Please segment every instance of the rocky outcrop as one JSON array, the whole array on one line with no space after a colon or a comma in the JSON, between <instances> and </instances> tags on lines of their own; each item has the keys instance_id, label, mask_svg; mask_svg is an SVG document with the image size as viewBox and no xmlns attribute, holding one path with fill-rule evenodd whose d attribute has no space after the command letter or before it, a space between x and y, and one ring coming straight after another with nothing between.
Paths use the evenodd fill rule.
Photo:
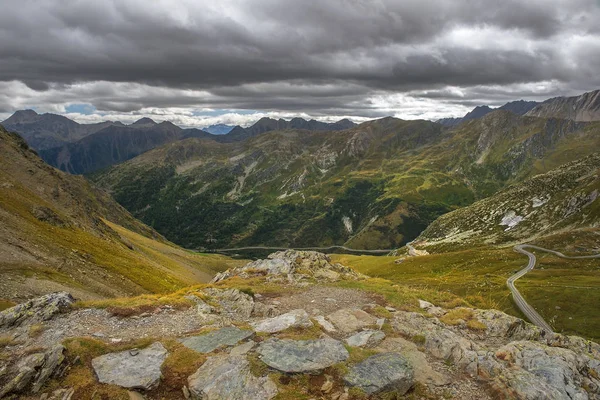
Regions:
<instances>
[{"instance_id":1,"label":"rocky outcrop","mask_svg":"<svg viewBox=\"0 0 600 400\"><path fill-rule=\"evenodd\" d=\"M64 352L65 348L61 345L57 344L47 351L43 352L36 352L25 356L19 359L10 366L3 366L0 362L0 398L12 393L21 393L28 390L37 394L48 380L59 373L63 366L65 361Z\"/></svg>"},{"instance_id":2,"label":"rocky outcrop","mask_svg":"<svg viewBox=\"0 0 600 400\"><path fill-rule=\"evenodd\" d=\"M219 356L209 357L203 365L192 375L188 379L189 390L191 394L192 399L228 399L251 400L267 400L272 398L277 395L277 386L267 377L254 377L250 371L248 359L241 355L217 355Z\"/></svg>"},{"instance_id":3,"label":"rocky outcrop","mask_svg":"<svg viewBox=\"0 0 600 400\"><path fill-rule=\"evenodd\" d=\"M341 279L350 279L354 280L364 278L364 275L358 273L353 270L338 263L331 263L331 258L327 255L322 253L311 251L286 250L270 254L267 259L256 260L241 267L228 270L216 275L212 282L215 283L234 276L238 276L242 278L247 278L259 276L267 276L267 279L275 280L284 279L293 283L309 278L321 279L328 281L335 281Z\"/></svg>"},{"instance_id":4,"label":"rocky outcrop","mask_svg":"<svg viewBox=\"0 0 600 400\"><path fill-rule=\"evenodd\" d=\"M63 292L58 292L42 296L17 305L4 311L0 312L0 328L8 328L25 324L32 324L51 319L55 315L69 309L75 300L69 293Z\"/></svg>"},{"instance_id":5,"label":"rocky outcrop","mask_svg":"<svg viewBox=\"0 0 600 400\"><path fill-rule=\"evenodd\" d=\"M257 351L261 355L261 360L269 366L280 371L289 373L310 372L316 372L340 362L345 361L349 356L348 352L341 342L330 338L314 340L293 340L272 338L260 344Z\"/></svg>"},{"instance_id":6,"label":"rocky outcrop","mask_svg":"<svg viewBox=\"0 0 600 400\"><path fill-rule=\"evenodd\" d=\"M413 375L414 375L413 369L406 359L398 353L382 353L370 357L354 366L344 378L345 383L353 387L358 387L368 394L378 394L384 392L394 392L394 394L399 396L403 395L411 388L414 383Z\"/></svg>"},{"instance_id":7,"label":"rocky outcrop","mask_svg":"<svg viewBox=\"0 0 600 400\"><path fill-rule=\"evenodd\" d=\"M161 367L167 356L168 352L161 343L157 342L146 348L139 350L137 349L127 350L120 352L107 354L93 359L92 366L98 378L99 382L116 385L126 388L135 389L149 390L155 387L159 383L161 376Z\"/></svg>"},{"instance_id":8,"label":"rocky outcrop","mask_svg":"<svg viewBox=\"0 0 600 400\"><path fill-rule=\"evenodd\" d=\"M525 114L528 116L545 117L549 117L569 119L577 121L596 121L600 120L600 90L589 92L579 96L569 97L558 97L547 100L537 106Z\"/></svg>"},{"instance_id":9,"label":"rocky outcrop","mask_svg":"<svg viewBox=\"0 0 600 400\"><path fill-rule=\"evenodd\" d=\"M217 313L233 320L238 321L245 321L249 319L254 309L255 304L254 300L251 296L236 289L227 289L225 290L213 288L207 288L202 291L218 304Z\"/></svg>"}]
</instances>

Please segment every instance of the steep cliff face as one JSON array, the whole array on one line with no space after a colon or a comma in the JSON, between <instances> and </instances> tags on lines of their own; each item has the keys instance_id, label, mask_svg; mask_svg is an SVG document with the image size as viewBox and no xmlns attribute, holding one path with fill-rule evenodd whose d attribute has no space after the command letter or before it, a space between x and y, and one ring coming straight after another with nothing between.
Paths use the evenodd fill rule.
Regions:
<instances>
[{"instance_id":1,"label":"steep cliff face","mask_svg":"<svg viewBox=\"0 0 600 400\"><path fill-rule=\"evenodd\" d=\"M558 97L545 101L528 112L526 115L540 117L550 117L574 120L575 121L600 121L600 90L589 92L579 96L569 97Z\"/></svg>"}]
</instances>

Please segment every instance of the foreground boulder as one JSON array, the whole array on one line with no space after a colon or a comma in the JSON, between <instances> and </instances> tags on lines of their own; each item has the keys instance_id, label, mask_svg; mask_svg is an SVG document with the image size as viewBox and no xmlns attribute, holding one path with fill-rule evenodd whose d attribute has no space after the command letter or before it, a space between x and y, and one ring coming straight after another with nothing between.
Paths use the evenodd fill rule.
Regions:
<instances>
[{"instance_id":1,"label":"foreground boulder","mask_svg":"<svg viewBox=\"0 0 600 400\"><path fill-rule=\"evenodd\" d=\"M251 325L256 332L275 333L291 328L309 328L313 326L308 314L304 309L298 309L278 316L253 323Z\"/></svg>"},{"instance_id":2,"label":"foreground boulder","mask_svg":"<svg viewBox=\"0 0 600 400\"><path fill-rule=\"evenodd\" d=\"M30 354L20 359L10 367L4 367L0 368L0 378L8 378L3 386L0 387L0 399L11 393L21 393L29 390L33 393L38 393L43 386L49 379L58 374L64 364L64 352L65 348L61 345L57 344L47 351Z\"/></svg>"},{"instance_id":3,"label":"foreground boulder","mask_svg":"<svg viewBox=\"0 0 600 400\"><path fill-rule=\"evenodd\" d=\"M232 346L245 339L253 335L253 332L248 330L243 330L236 327L226 327L201 335L193 336L180 339L179 340L183 345L195 351L202 353L209 353L223 346Z\"/></svg>"},{"instance_id":4,"label":"foreground boulder","mask_svg":"<svg viewBox=\"0 0 600 400\"><path fill-rule=\"evenodd\" d=\"M373 326L377 323L377 319L363 310L357 309L341 309L327 316L327 320L333 324L335 328L343 333L351 333L368 327Z\"/></svg>"},{"instance_id":5,"label":"foreground boulder","mask_svg":"<svg viewBox=\"0 0 600 400\"><path fill-rule=\"evenodd\" d=\"M217 355L219 356L209 357L203 365L192 375L188 379L189 389L192 399L228 399L251 400L268 400L277 395L277 386L267 377L254 377L250 371L249 363L245 357L241 355Z\"/></svg>"},{"instance_id":6,"label":"foreground boulder","mask_svg":"<svg viewBox=\"0 0 600 400\"><path fill-rule=\"evenodd\" d=\"M255 303L253 297L237 289L224 289L208 288L203 290L204 293L209 296L212 300L218 304L217 312L221 315L235 321L245 321L249 319L254 309Z\"/></svg>"},{"instance_id":7,"label":"foreground boulder","mask_svg":"<svg viewBox=\"0 0 600 400\"><path fill-rule=\"evenodd\" d=\"M25 324L32 324L37 323L51 319L56 314L67 311L72 305L75 300L68 292L56 292L32 299L26 302L0 312L0 328L8 328Z\"/></svg>"},{"instance_id":8,"label":"foreground boulder","mask_svg":"<svg viewBox=\"0 0 600 400\"><path fill-rule=\"evenodd\" d=\"M344 361L349 357L349 353L341 342L330 338L314 340L293 340L272 338L260 344L257 351L261 355L261 360L269 366L280 371L289 373L306 372L313 372L318 371Z\"/></svg>"},{"instance_id":9,"label":"foreground boulder","mask_svg":"<svg viewBox=\"0 0 600 400\"><path fill-rule=\"evenodd\" d=\"M134 349L120 352L107 354L93 359L92 366L100 382L110 384L117 385L125 388L136 389L149 390L158 385L161 377L161 367L167 356L167 351L160 342L155 342L150 346L141 350Z\"/></svg>"},{"instance_id":10,"label":"foreground boulder","mask_svg":"<svg viewBox=\"0 0 600 400\"><path fill-rule=\"evenodd\" d=\"M393 392L398 395L403 395L411 388L414 383L413 376L413 368L405 358L397 353L382 353L369 357L352 368L344 378L345 383L350 386L359 388L370 395L385 392Z\"/></svg>"}]
</instances>

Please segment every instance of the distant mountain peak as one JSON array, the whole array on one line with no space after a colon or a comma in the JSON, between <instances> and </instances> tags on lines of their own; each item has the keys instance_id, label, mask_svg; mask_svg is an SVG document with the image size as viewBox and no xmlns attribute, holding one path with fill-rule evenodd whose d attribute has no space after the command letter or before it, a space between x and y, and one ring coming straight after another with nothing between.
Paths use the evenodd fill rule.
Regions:
<instances>
[{"instance_id":1,"label":"distant mountain peak","mask_svg":"<svg viewBox=\"0 0 600 400\"><path fill-rule=\"evenodd\" d=\"M131 126L139 126L154 125L158 124L155 121L150 118L146 117L144 117L134 122Z\"/></svg>"},{"instance_id":2,"label":"distant mountain peak","mask_svg":"<svg viewBox=\"0 0 600 400\"><path fill-rule=\"evenodd\" d=\"M25 110L17 110L14 114L4 121L4 123L9 124L21 123L33 121L40 115L35 111L31 109L27 109Z\"/></svg>"}]
</instances>

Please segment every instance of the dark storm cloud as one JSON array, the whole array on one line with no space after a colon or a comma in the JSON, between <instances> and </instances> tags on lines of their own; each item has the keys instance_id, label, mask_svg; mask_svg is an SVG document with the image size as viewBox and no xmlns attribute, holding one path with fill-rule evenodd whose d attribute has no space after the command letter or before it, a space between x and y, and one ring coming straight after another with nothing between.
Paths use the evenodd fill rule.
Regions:
<instances>
[{"instance_id":1,"label":"dark storm cloud","mask_svg":"<svg viewBox=\"0 0 600 400\"><path fill-rule=\"evenodd\" d=\"M316 114L377 115L382 113L369 98L387 93L422 93L423 97L467 105L487 98L491 100L510 99L519 94L547 93L557 89L590 90L599 85L600 49L599 6L596 0L465 1L461 0L335 0L321 1L271 0L203 2L193 1L148 1L4 0L0 14L0 81L21 81L34 90L60 92L61 86L101 81L116 84L96 85L86 91L64 93L64 99L48 99L44 101L89 102L101 110L127 112L149 107L210 107L304 111ZM115 83L137 83L151 88L124 90ZM554 89L531 88L537 82L552 82ZM460 95L447 87L463 88ZM505 85L508 89L497 91L497 85Z\"/></svg>"}]
</instances>

